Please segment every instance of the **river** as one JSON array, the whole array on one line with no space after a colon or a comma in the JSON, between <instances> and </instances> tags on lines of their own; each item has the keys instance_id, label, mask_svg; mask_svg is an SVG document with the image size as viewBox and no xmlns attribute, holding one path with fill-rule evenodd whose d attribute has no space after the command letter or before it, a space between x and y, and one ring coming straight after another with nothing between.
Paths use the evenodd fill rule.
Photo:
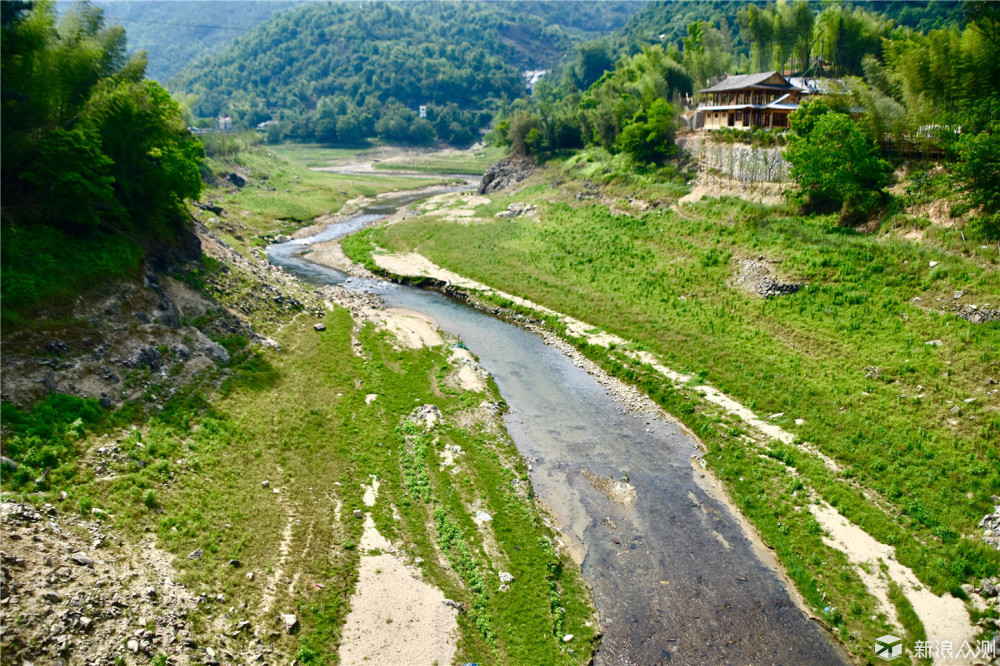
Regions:
<instances>
[{"instance_id":1,"label":"river","mask_svg":"<svg viewBox=\"0 0 1000 666\"><path fill-rule=\"evenodd\" d=\"M509 408L504 420L519 451L535 460L531 477L535 492L548 508L566 537L582 556L582 570L593 591L604 634L596 660L597 664L841 664L850 662L841 647L794 603L784 581L763 559L728 506L719 499L690 457L701 455L696 442L675 423L648 415L629 414L594 378L534 333L500 320L437 292L375 280L350 279L339 271L309 262L300 255L310 245L352 233L429 194L426 190L379 201L348 221L332 224L314 236L268 247L269 260L289 273L313 284L336 284L378 293L390 307L401 307L431 316L443 330L460 337L494 378ZM596 476L626 478L637 490L634 504L614 502L588 479Z\"/></svg>"}]
</instances>

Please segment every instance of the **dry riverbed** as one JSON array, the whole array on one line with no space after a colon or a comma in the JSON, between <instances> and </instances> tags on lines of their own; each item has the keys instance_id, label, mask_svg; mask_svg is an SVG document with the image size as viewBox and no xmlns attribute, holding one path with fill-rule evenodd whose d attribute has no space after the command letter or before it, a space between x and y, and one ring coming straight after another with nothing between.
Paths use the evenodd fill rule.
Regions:
<instances>
[{"instance_id":1,"label":"dry riverbed","mask_svg":"<svg viewBox=\"0 0 1000 666\"><path fill-rule=\"evenodd\" d=\"M860 572L872 572L863 575L866 585L899 633L904 633L889 597L888 579L897 583L923 624L931 641L953 640L974 642L978 632L964 603L950 595L936 596L921 585L912 571L896 562L893 548L877 542L826 504L817 504L809 508L828 536L824 539L828 545L844 553ZM400 254L374 253L372 259L379 268L388 273L410 279L430 278L451 288L495 297L512 302L521 308L537 313L538 319L555 316L565 327L568 333L591 344L629 349L628 341L573 318L441 268L417 253ZM667 368L650 352L626 352L634 360L654 369L676 386L691 386L708 403L743 422L751 433L749 440L764 448L771 439L798 447L804 454L817 457L828 467L836 465L810 444L798 441L794 435L704 383L692 383L694 378ZM546 342L557 346L594 376L631 411L669 417L644 395L606 374L567 343L542 327L527 324L546 338ZM336 268L367 274L364 268L353 264L340 252ZM747 534L759 542L752 529L743 521ZM609 492L616 487L612 480L607 482ZM322 263L324 255L309 258ZM888 576L879 570L888 565ZM796 600L809 613L799 596ZM709 486L718 486L709 476ZM464 222L463 215L453 221Z\"/></svg>"}]
</instances>

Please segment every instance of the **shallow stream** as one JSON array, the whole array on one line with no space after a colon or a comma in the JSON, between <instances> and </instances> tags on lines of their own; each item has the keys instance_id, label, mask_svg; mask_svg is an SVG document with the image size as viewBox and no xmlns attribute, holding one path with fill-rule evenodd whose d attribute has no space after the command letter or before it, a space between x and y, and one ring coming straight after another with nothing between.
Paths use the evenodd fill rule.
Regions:
<instances>
[{"instance_id":1,"label":"shallow stream","mask_svg":"<svg viewBox=\"0 0 1000 666\"><path fill-rule=\"evenodd\" d=\"M591 586L604 633L597 664L849 664L843 649L795 604L779 575L764 562L728 506L715 495L690 458L700 454L697 444L676 424L660 418L629 414L594 378L536 335L436 292L374 280L362 280L305 260L300 254L310 245L352 233L394 212L397 208L428 196L427 191L379 201L348 221L331 225L314 236L268 247L270 261L303 280L315 284L333 284L378 293L390 307L401 307L431 316L443 330L459 337L493 376L510 409L504 420L519 451L535 460L531 477L536 494L550 510L573 549L583 556L583 574ZM634 504L614 502L590 480L600 476L621 480L625 475L637 491Z\"/></svg>"}]
</instances>

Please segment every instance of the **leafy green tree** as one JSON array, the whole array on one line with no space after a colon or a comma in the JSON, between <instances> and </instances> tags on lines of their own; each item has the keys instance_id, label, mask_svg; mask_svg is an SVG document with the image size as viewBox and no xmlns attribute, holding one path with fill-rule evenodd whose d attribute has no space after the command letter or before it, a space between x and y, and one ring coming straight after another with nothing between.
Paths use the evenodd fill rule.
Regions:
<instances>
[{"instance_id":1,"label":"leafy green tree","mask_svg":"<svg viewBox=\"0 0 1000 666\"><path fill-rule=\"evenodd\" d=\"M688 26L688 37L683 40L684 47L682 63L692 80L695 90L709 86L711 81L720 79L729 69L732 59L732 47L728 36L706 21L696 21Z\"/></svg>"},{"instance_id":2,"label":"leafy green tree","mask_svg":"<svg viewBox=\"0 0 1000 666\"><path fill-rule=\"evenodd\" d=\"M785 153L785 157L792 164L791 175L801 188L794 196L810 210L840 210L842 222L853 222L870 214L885 197L885 189L891 169L890 165L879 157L875 148L848 115L829 111L810 119L808 134L801 134L806 125L800 121Z\"/></svg>"},{"instance_id":3,"label":"leafy green tree","mask_svg":"<svg viewBox=\"0 0 1000 666\"><path fill-rule=\"evenodd\" d=\"M180 106L156 82L144 81L145 55L127 56L124 30L105 26L102 10L86 3L79 3L57 22L50 2L38 2L28 10L4 14L2 76L4 86L2 122L3 195L6 217L21 224L40 223L88 234L100 227L146 236L176 233L186 219L182 200L198 196L202 185L198 166L202 153L201 144L187 131Z\"/></svg>"},{"instance_id":4,"label":"leafy green tree","mask_svg":"<svg viewBox=\"0 0 1000 666\"><path fill-rule=\"evenodd\" d=\"M606 73L580 100L580 120L585 138L610 150L615 149L618 136L640 111L648 113L656 100L670 99L676 94L692 92L692 81L685 69L666 53L662 46L655 45L634 56L620 61L613 72Z\"/></svg>"},{"instance_id":5,"label":"leafy green tree","mask_svg":"<svg viewBox=\"0 0 1000 666\"><path fill-rule=\"evenodd\" d=\"M982 235L991 240L1000 240L1000 122L992 124L988 130L980 133L963 135L955 146L959 160L954 165L958 183L972 204L981 208L983 215L974 223Z\"/></svg>"},{"instance_id":6,"label":"leafy green tree","mask_svg":"<svg viewBox=\"0 0 1000 666\"><path fill-rule=\"evenodd\" d=\"M653 101L648 109L640 109L629 124L622 130L617 140L618 147L637 161L651 163L660 163L677 152L674 143L675 126L677 117L676 110L665 100L661 98Z\"/></svg>"},{"instance_id":7,"label":"leafy green tree","mask_svg":"<svg viewBox=\"0 0 1000 666\"><path fill-rule=\"evenodd\" d=\"M609 52L607 44L599 40L582 44L577 47L578 56L577 69L577 87L584 90L588 88L608 71L614 69L614 60Z\"/></svg>"},{"instance_id":8,"label":"leafy green tree","mask_svg":"<svg viewBox=\"0 0 1000 666\"><path fill-rule=\"evenodd\" d=\"M815 19L815 30L818 36L818 54L831 64L833 73L840 75L861 75L863 71L862 60L867 54L881 58L883 39L889 37L895 23L881 15L869 13L858 7L850 9L838 4L828 4Z\"/></svg>"},{"instance_id":9,"label":"leafy green tree","mask_svg":"<svg viewBox=\"0 0 1000 666\"><path fill-rule=\"evenodd\" d=\"M539 128L541 124L539 117L532 113L525 111L518 111L509 121L507 133L507 139L511 146L511 153L520 156L531 154L538 151L541 134Z\"/></svg>"},{"instance_id":10,"label":"leafy green tree","mask_svg":"<svg viewBox=\"0 0 1000 666\"><path fill-rule=\"evenodd\" d=\"M892 78L894 98L905 108L910 132L916 132L920 127L933 124L961 125L968 131L970 124L975 129L985 128L988 123L1000 115L1000 44L989 39L989 32L984 32L974 23L962 30L954 27L931 31L925 34L904 30L885 42L885 65Z\"/></svg>"},{"instance_id":11,"label":"leafy green tree","mask_svg":"<svg viewBox=\"0 0 1000 666\"><path fill-rule=\"evenodd\" d=\"M754 71L761 71L772 67L775 22L767 9L763 9L756 5L750 4L740 10L737 16L741 34L751 46L753 67Z\"/></svg>"},{"instance_id":12,"label":"leafy green tree","mask_svg":"<svg viewBox=\"0 0 1000 666\"><path fill-rule=\"evenodd\" d=\"M100 138L95 131L81 128L70 130L58 128L47 134L36 146L36 153L29 166L19 177L34 185L39 200L50 202L45 207L53 219L73 219L82 229L93 230L99 226L102 215L120 217L121 209L114 197L114 178L111 174L112 160L101 151Z\"/></svg>"}]
</instances>

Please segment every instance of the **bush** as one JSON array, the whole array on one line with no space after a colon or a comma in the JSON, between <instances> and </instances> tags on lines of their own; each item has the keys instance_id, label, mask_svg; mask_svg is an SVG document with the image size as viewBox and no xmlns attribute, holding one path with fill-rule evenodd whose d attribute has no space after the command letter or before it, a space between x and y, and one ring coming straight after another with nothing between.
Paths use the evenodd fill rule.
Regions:
<instances>
[{"instance_id":1,"label":"bush","mask_svg":"<svg viewBox=\"0 0 1000 666\"><path fill-rule=\"evenodd\" d=\"M674 143L674 127L676 115L675 109L664 99L655 99L648 109L640 109L634 116L631 123L623 128L616 141L618 147L638 161L649 163L659 163L676 153L677 149Z\"/></svg>"},{"instance_id":2,"label":"bush","mask_svg":"<svg viewBox=\"0 0 1000 666\"><path fill-rule=\"evenodd\" d=\"M1000 212L1000 123L993 123L988 131L976 134L965 134L959 140L956 147L959 160L955 166L956 175L959 186L966 194L971 204L982 207L987 214Z\"/></svg>"},{"instance_id":3,"label":"bush","mask_svg":"<svg viewBox=\"0 0 1000 666\"><path fill-rule=\"evenodd\" d=\"M842 222L853 222L870 215L886 198L885 188L891 169L890 165L878 156L874 147L847 114L829 112L819 116L805 134L793 136L784 157L792 164L791 176L801 187L801 191L790 195L809 210L840 210Z\"/></svg>"}]
</instances>

